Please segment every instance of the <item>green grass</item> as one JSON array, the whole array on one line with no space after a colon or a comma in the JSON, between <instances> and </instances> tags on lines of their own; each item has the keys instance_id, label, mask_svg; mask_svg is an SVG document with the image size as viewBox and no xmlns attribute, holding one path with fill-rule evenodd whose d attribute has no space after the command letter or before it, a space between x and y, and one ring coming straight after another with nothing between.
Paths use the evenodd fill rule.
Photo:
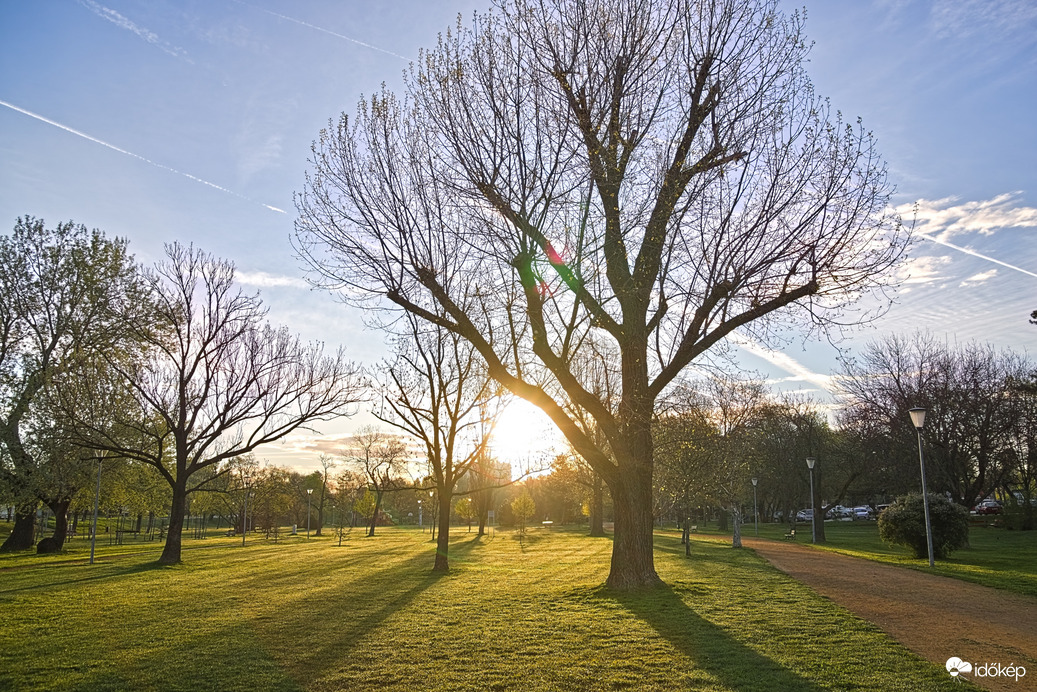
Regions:
<instances>
[{"instance_id":1,"label":"green grass","mask_svg":"<svg viewBox=\"0 0 1037 692\"><path fill-rule=\"evenodd\" d=\"M934 570L929 568L927 559L916 559L908 548L886 545L878 537L877 522L825 522L826 543L813 546L817 548L909 568L927 571L1021 594L1037 596L1037 531L1014 531L986 526L973 526L970 530L970 548L954 551L948 559L937 560ZM788 525L760 524L760 538L781 539ZM798 524L797 529L797 543L810 544L810 524ZM730 535L730 531L719 532L714 523L698 527L705 534ZM743 537L754 537L754 526L750 524L743 528Z\"/></svg>"},{"instance_id":2,"label":"green grass","mask_svg":"<svg viewBox=\"0 0 1037 692\"><path fill-rule=\"evenodd\" d=\"M28 554L0 556L0 605L5 643L0 649L0 689L37 690L664 690L911 690L960 689L941 668L918 658L875 628L773 569L750 551L737 551L715 541L694 541L692 558L685 558L678 537L662 534L657 539L656 565L667 586L642 593L616 594L603 589L612 543L570 531L534 529L525 539L504 530L482 540L460 531L452 542L452 572L445 576L431 574L434 547L425 533L395 528L368 540L355 533L339 548L331 537L274 544L256 540L243 549L235 540L186 541L183 566L157 568L158 543L101 549L99 563L87 566L81 541L67 555L40 557Z\"/></svg>"}]
</instances>

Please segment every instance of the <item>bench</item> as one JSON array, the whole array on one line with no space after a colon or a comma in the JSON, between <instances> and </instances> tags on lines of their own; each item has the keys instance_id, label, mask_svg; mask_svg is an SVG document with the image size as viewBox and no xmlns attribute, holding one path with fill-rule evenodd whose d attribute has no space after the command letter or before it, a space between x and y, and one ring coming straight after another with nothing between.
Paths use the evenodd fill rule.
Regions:
<instances>
[{"instance_id":1,"label":"bench","mask_svg":"<svg viewBox=\"0 0 1037 692\"><path fill-rule=\"evenodd\" d=\"M784 533L783 540L795 540L796 534L796 528L791 528L788 533Z\"/></svg>"},{"instance_id":2,"label":"bench","mask_svg":"<svg viewBox=\"0 0 1037 692\"><path fill-rule=\"evenodd\" d=\"M698 525L691 525L689 528L689 533L693 532L697 532L698 527L696 526Z\"/></svg>"}]
</instances>

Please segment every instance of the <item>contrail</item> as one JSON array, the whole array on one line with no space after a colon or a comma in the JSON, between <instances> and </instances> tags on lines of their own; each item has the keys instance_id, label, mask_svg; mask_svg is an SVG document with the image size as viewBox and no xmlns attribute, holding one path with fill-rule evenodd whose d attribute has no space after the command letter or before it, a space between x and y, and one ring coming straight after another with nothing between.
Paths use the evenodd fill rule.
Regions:
<instances>
[{"instance_id":1,"label":"contrail","mask_svg":"<svg viewBox=\"0 0 1037 692\"><path fill-rule=\"evenodd\" d=\"M999 265L1022 273L1032 277L1037 278L1037 273L1032 272L996 259L948 242L923 233L917 233L917 235L937 244L943 245L969 255L986 260Z\"/></svg>"},{"instance_id":2,"label":"contrail","mask_svg":"<svg viewBox=\"0 0 1037 692\"><path fill-rule=\"evenodd\" d=\"M123 149L99 139L30 111L24 109L0 99L0 105L61 129L65 131L123 154L137 159L156 167L182 176L194 181L260 206L285 215L285 211L276 207L262 203L223 187L166 165L153 161L147 158Z\"/></svg>"},{"instance_id":3,"label":"contrail","mask_svg":"<svg viewBox=\"0 0 1037 692\"><path fill-rule=\"evenodd\" d=\"M728 335L727 339L749 352L765 360L789 373L815 385L831 394L838 394L839 390L834 377L814 372L787 354L782 352L771 349L756 341L738 332L733 332Z\"/></svg>"},{"instance_id":4,"label":"contrail","mask_svg":"<svg viewBox=\"0 0 1037 692\"><path fill-rule=\"evenodd\" d=\"M386 54L411 63L412 59L364 42L294 18L263 8L248 4L239 0L233 0L236 2L252 9L264 12L271 15L327 34L376 51L381 52Z\"/></svg>"}]
</instances>

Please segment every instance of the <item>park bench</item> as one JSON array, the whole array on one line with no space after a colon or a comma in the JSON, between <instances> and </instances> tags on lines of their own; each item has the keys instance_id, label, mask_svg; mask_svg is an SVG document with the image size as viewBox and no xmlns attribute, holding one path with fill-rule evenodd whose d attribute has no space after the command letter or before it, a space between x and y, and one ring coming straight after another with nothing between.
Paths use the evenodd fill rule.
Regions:
<instances>
[{"instance_id":1,"label":"park bench","mask_svg":"<svg viewBox=\"0 0 1037 692\"><path fill-rule=\"evenodd\" d=\"M691 525L689 528L689 532L697 532L697 525Z\"/></svg>"},{"instance_id":2,"label":"park bench","mask_svg":"<svg viewBox=\"0 0 1037 692\"><path fill-rule=\"evenodd\" d=\"M788 532L784 534L783 539L786 540L795 540L796 532L796 528L791 528Z\"/></svg>"}]
</instances>

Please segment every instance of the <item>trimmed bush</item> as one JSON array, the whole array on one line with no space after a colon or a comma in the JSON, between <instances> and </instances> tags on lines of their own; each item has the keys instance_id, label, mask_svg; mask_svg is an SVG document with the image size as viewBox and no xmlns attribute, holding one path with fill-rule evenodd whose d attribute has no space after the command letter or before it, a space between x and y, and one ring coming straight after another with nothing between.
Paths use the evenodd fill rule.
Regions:
<instances>
[{"instance_id":1,"label":"trimmed bush","mask_svg":"<svg viewBox=\"0 0 1037 692\"><path fill-rule=\"evenodd\" d=\"M923 500L921 493L911 493L897 498L878 518L879 537L888 544L905 546L912 549L916 558L928 558L928 553ZM966 510L943 496L929 493L929 501L934 557L944 559L954 550L968 546L969 515Z\"/></svg>"}]
</instances>

